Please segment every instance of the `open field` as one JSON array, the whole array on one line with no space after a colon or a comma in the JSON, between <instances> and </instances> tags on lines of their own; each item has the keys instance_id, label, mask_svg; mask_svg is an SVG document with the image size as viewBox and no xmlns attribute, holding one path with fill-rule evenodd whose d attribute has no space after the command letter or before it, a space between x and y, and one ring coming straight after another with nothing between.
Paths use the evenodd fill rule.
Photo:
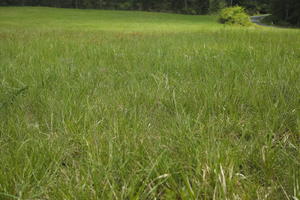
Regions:
<instances>
[{"instance_id":1,"label":"open field","mask_svg":"<svg viewBox=\"0 0 300 200\"><path fill-rule=\"evenodd\" d=\"M0 199L156 199L237 199L246 200L261 199L280 200L285 199L298 200L300 196L300 31L296 29L278 29L259 27L242 28L219 25L215 16L189 16L157 13L36 8L0 7Z\"/></svg>"}]
</instances>

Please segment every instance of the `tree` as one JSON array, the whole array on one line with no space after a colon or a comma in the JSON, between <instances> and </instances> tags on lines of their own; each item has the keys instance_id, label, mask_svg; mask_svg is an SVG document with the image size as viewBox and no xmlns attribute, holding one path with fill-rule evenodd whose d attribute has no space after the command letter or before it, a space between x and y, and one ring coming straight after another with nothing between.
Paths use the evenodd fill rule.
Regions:
<instances>
[{"instance_id":1,"label":"tree","mask_svg":"<svg viewBox=\"0 0 300 200\"><path fill-rule=\"evenodd\" d=\"M226 7L226 1L224 0L210 0L209 3L209 12L211 13L215 13L222 9Z\"/></svg>"},{"instance_id":2,"label":"tree","mask_svg":"<svg viewBox=\"0 0 300 200\"><path fill-rule=\"evenodd\" d=\"M287 0L283 1L279 0L272 0L271 3L271 11L273 15L277 21L284 21L289 23L293 25L297 25L300 26L300 2L297 0Z\"/></svg>"}]
</instances>

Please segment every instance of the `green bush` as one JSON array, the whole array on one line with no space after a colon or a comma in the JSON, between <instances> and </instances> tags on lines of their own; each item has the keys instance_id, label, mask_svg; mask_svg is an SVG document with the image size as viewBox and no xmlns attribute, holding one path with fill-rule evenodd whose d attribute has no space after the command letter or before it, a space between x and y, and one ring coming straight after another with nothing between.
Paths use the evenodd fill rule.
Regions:
<instances>
[{"instance_id":1,"label":"green bush","mask_svg":"<svg viewBox=\"0 0 300 200\"><path fill-rule=\"evenodd\" d=\"M234 24L244 26L250 26L251 24L250 19L246 12L245 12L244 8L237 6L233 7L231 7L225 8L221 10L220 15L219 21L224 24L229 24L233 25Z\"/></svg>"}]
</instances>

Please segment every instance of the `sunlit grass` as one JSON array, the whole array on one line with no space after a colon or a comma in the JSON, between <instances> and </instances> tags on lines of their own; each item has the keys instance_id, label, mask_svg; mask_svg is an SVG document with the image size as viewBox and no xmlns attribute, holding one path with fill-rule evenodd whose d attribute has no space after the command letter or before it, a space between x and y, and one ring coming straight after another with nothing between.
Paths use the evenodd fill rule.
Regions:
<instances>
[{"instance_id":1,"label":"sunlit grass","mask_svg":"<svg viewBox=\"0 0 300 200\"><path fill-rule=\"evenodd\" d=\"M300 31L263 28L232 28L217 24L215 16L191 16L155 13L42 8L0 8L0 199L240 199L299 199L300 129Z\"/></svg>"},{"instance_id":2,"label":"sunlit grass","mask_svg":"<svg viewBox=\"0 0 300 200\"><path fill-rule=\"evenodd\" d=\"M167 32L197 31L208 28L211 29L222 26L216 23L218 17L214 16L200 16L178 15L163 13L140 12L136 11L113 11L85 10L67 9L63 12L60 10L49 8L2 8L0 10L0 16L1 18L0 25L4 25L7 27L12 27L36 29L57 30L61 29L66 30L78 30L82 31L91 30L117 31L128 32L138 31L143 32L152 32L169 31Z\"/></svg>"}]
</instances>

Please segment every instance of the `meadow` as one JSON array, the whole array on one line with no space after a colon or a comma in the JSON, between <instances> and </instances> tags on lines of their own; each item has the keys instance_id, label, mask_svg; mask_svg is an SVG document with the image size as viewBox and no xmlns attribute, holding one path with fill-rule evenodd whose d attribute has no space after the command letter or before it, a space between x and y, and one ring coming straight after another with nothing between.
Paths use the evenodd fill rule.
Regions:
<instances>
[{"instance_id":1,"label":"meadow","mask_svg":"<svg viewBox=\"0 0 300 200\"><path fill-rule=\"evenodd\" d=\"M0 7L0 199L38 200L59 199L139 199L268 200L300 200L300 30L268 28L253 26L248 28L224 26L218 23L216 16L195 16L146 12L62 9L36 7Z\"/></svg>"}]
</instances>

